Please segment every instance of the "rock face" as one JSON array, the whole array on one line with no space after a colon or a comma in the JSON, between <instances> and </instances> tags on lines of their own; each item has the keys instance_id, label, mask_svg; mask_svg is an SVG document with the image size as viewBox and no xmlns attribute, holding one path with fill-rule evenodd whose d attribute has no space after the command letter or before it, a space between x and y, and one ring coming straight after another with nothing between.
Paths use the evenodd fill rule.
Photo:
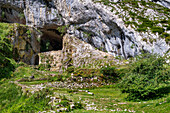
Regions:
<instances>
[{"instance_id":1,"label":"rock face","mask_svg":"<svg viewBox=\"0 0 170 113\"><path fill-rule=\"evenodd\" d=\"M157 3L161 5L170 9L170 1L168 0L150 0Z\"/></svg>"},{"instance_id":2,"label":"rock face","mask_svg":"<svg viewBox=\"0 0 170 113\"><path fill-rule=\"evenodd\" d=\"M40 51L40 44L39 39L41 35L39 32L32 28L18 24L14 24L13 26L13 30L12 28L10 36L13 46L14 54L13 58L17 61L21 61L31 65L37 65L39 64L38 60L39 60L38 54Z\"/></svg>"},{"instance_id":3,"label":"rock face","mask_svg":"<svg viewBox=\"0 0 170 113\"><path fill-rule=\"evenodd\" d=\"M116 60L114 60L114 57L108 53L97 50L97 48L95 48L89 44L75 37L68 34L66 34L63 38L63 45L62 50L45 52L39 53L39 61L40 65L50 69L52 71L60 71L63 69L67 69L69 65L70 66L79 67L87 66L93 68L99 68L103 66L114 64L116 63Z\"/></svg>"},{"instance_id":4,"label":"rock face","mask_svg":"<svg viewBox=\"0 0 170 113\"><path fill-rule=\"evenodd\" d=\"M63 47L61 57L63 59L61 59L64 69L68 67L69 66L79 67L80 66L88 66L92 68L100 68L101 66L105 66L105 64L114 64L116 63L113 56L108 53L97 50L97 48L95 48L89 44L83 41L82 41L75 37L68 34L66 34L63 38Z\"/></svg>"},{"instance_id":5,"label":"rock face","mask_svg":"<svg viewBox=\"0 0 170 113\"><path fill-rule=\"evenodd\" d=\"M148 13L154 13L154 10L148 8L146 11L145 8L141 3L141 9L140 7L135 10L130 6L131 4L127 4L126 7L130 9L130 11L126 9L127 10L125 10L117 5L109 2L100 3L95 3L89 0L77 0L67 1L65 2L61 0L60 0L55 4L60 7L58 7L59 11L64 19L63 20L70 25L69 29L67 31L68 33L73 34L80 39L89 43L95 47L98 48L103 51L106 51L115 56L119 55L124 57L125 58L132 57L138 54L142 51L146 51L152 53L152 52L162 54L169 50L169 41L168 39L167 44L164 39L160 39L159 35L150 31L153 29L148 29L148 31L142 32L136 31L140 28L138 27L134 27L134 25L127 25L126 22L130 20L133 22L137 22L138 25L142 22L137 19L143 16L139 15L136 19L132 19L135 17L131 17L131 13L135 15L140 14L136 10L143 11L144 13L143 17L145 15L149 16ZM166 19L167 21L168 17L169 16L161 16L163 15L155 11L156 13L155 15L151 14L153 15L148 18L149 23L155 16L159 20ZM62 10L64 6L66 10ZM146 20L142 20L144 24ZM123 19L127 17L129 19ZM109 4L107 5L102 5L104 4ZM151 42L150 40L155 40ZM122 6L123 8L123 4L121 4ZM157 26L161 26L163 25L159 25ZM167 29L166 32L168 31ZM145 41L143 40L146 39Z\"/></svg>"},{"instance_id":6,"label":"rock face","mask_svg":"<svg viewBox=\"0 0 170 113\"><path fill-rule=\"evenodd\" d=\"M12 23L17 23L26 24L25 16L23 10L24 10L23 6L24 5L18 2L20 1L16 2L14 1L12 2L13 1L4 0L0 0L0 21Z\"/></svg>"},{"instance_id":7,"label":"rock face","mask_svg":"<svg viewBox=\"0 0 170 113\"><path fill-rule=\"evenodd\" d=\"M4 19L8 22L12 22L25 23L19 19L15 21L10 19L7 15L11 15L19 17L19 12L24 12L25 17L24 19L27 25L34 26L40 29L44 33L43 42L47 37L52 43L55 38L57 43L61 44L54 50L62 49L62 35L66 33L78 38L81 40L91 44L94 48L98 48L99 50L106 51L110 54L114 56L121 56L125 58L133 57L142 52L158 53L162 55L168 51L169 51L170 37L169 30L169 19L170 11L166 8L160 6L148 1L147 2L135 0L136 1L128 1L128 2L120 0L110 0L100 1L96 2L96 0L36 0L0 0L1 5L0 6L0 13L6 15ZM68 51L67 55L63 53L63 62L66 63L64 58L70 53ZM78 55L75 51L81 51L81 49L76 49L72 55ZM77 64L78 60L73 57L73 61ZM4 13L3 7L7 8ZM66 52L64 48L63 48L62 52ZM1 15L1 20L4 21ZM164 11L162 11L155 9L160 9ZM53 46L57 46L54 43ZM77 47L81 47L79 44ZM76 39L73 40L76 41Z\"/></svg>"}]
</instances>

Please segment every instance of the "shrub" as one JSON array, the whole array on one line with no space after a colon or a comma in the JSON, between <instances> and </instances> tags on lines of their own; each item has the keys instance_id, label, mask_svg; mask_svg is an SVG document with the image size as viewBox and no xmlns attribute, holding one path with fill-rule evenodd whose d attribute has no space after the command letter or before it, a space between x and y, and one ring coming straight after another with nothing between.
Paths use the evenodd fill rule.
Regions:
<instances>
[{"instance_id":1,"label":"shrub","mask_svg":"<svg viewBox=\"0 0 170 113\"><path fill-rule=\"evenodd\" d=\"M69 106L69 101L67 100L63 100L59 103L57 104L64 106L65 107Z\"/></svg>"},{"instance_id":2,"label":"shrub","mask_svg":"<svg viewBox=\"0 0 170 113\"><path fill-rule=\"evenodd\" d=\"M170 24L167 28L167 30L170 30Z\"/></svg>"},{"instance_id":3,"label":"shrub","mask_svg":"<svg viewBox=\"0 0 170 113\"><path fill-rule=\"evenodd\" d=\"M12 59L13 55L12 50L12 46L10 40L7 38L5 37L7 37L9 33L11 28L10 24L2 23L0 23L0 79L5 78L9 78L12 72L15 68L16 64L14 60Z\"/></svg>"},{"instance_id":4,"label":"shrub","mask_svg":"<svg viewBox=\"0 0 170 113\"><path fill-rule=\"evenodd\" d=\"M51 66L48 62L47 64L42 64L38 65L38 70L44 71L45 70L50 70Z\"/></svg>"},{"instance_id":5,"label":"shrub","mask_svg":"<svg viewBox=\"0 0 170 113\"><path fill-rule=\"evenodd\" d=\"M170 36L169 36L165 38L165 41L168 43L170 40Z\"/></svg>"},{"instance_id":6,"label":"shrub","mask_svg":"<svg viewBox=\"0 0 170 113\"><path fill-rule=\"evenodd\" d=\"M75 67L73 66L69 66L71 67L68 67L66 71L69 73L73 73L75 69Z\"/></svg>"},{"instance_id":7,"label":"shrub","mask_svg":"<svg viewBox=\"0 0 170 113\"><path fill-rule=\"evenodd\" d=\"M164 28L158 27L153 27L152 26L151 31L154 33L159 32L157 33L161 34L166 30Z\"/></svg>"},{"instance_id":8,"label":"shrub","mask_svg":"<svg viewBox=\"0 0 170 113\"><path fill-rule=\"evenodd\" d=\"M118 77L118 72L116 68L117 67L113 67L107 66L109 67L104 67L100 69L100 72L104 75L103 78L104 79L106 80L117 81Z\"/></svg>"},{"instance_id":9,"label":"shrub","mask_svg":"<svg viewBox=\"0 0 170 113\"><path fill-rule=\"evenodd\" d=\"M108 67L110 66L101 68L100 72L104 75L111 76L117 76L116 72L116 68L114 67Z\"/></svg>"},{"instance_id":10,"label":"shrub","mask_svg":"<svg viewBox=\"0 0 170 113\"><path fill-rule=\"evenodd\" d=\"M129 100L141 100L152 99L161 96L170 92L169 87L170 89L170 85L168 84L170 72L164 65L166 64L165 62L165 58L162 57L157 55L151 55L148 54L138 57L136 61L130 65L129 70L129 71L120 83L119 86L120 87L122 92L125 93L123 92L129 93L128 97L126 98Z\"/></svg>"},{"instance_id":11,"label":"shrub","mask_svg":"<svg viewBox=\"0 0 170 113\"><path fill-rule=\"evenodd\" d=\"M75 104L74 108L77 109L83 109L83 104L80 102L76 102L73 104Z\"/></svg>"},{"instance_id":12,"label":"shrub","mask_svg":"<svg viewBox=\"0 0 170 113\"><path fill-rule=\"evenodd\" d=\"M8 39L4 37L0 37L0 79L3 78L9 78L11 74L11 73L15 68L16 64L14 60L12 58L12 45L10 43L9 39Z\"/></svg>"}]
</instances>

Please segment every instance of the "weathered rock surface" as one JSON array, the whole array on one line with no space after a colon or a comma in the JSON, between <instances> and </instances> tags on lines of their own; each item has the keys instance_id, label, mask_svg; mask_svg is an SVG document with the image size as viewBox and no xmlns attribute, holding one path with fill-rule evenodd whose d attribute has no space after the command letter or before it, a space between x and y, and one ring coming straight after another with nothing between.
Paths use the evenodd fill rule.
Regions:
<instances>
[{"instance_id":1,"label":"weathered rock surface","mask_svg":"<svg viewBox=\"0 0 170 113\"><path fill-rule=\"evenodd\" d=\"M15 23L26 24L25 16L23 10L24 10L23 5L21 2L20 4L18 0L18 2L13 1L1 0L0 1L0 21L12 23Z\"/></svg>"},{"instance_id":2,"label":"weathered rock surface","mask_svg":"<svg viewBox=\"0 0 170 113\"><path fill-rule=\"evenodd\" d=\"M152 0L150 1L156 2L156 3L161 5L170 9L170 1L168 0Z\"/></svg>"},{"instance_id":3,"label":"weathered rock surface","mask_svg":"<svg viewBox=\"0 0 170 113\"><path fill-rule=\"evenodd\" d=\"M11 38L11 41L13 45L14 54L13 58L17 61L21 61L31 65L37 65L39 64L38 59L39 59L38 54L40 51L40 44L39 40L41 35L41 33L39 33L36 29L26 26L25 26L18 24L14 24L13 27L13 29L11 29L11 33L9 38Z\"/></svg>"},{"instance_id":4,"label":"weathered rock surface","mask_svg":"<svg viewBox=\"0 0 170 113\"><path fill-rule=\"evenodd\" d=\"M9 7L5 7L7 10L4 15L9 15L9 11L8 10L12 9L12 12L17 12L17 10L22 10L19 12L24 12L26 24L32 26L40 28L42 32L46 34L44 38L56 37L58 39L57 43L62 43L62 33L67 33L84 41L90 44L94 47L99 49L103 51L106 51L114 56L123 56L124 58L133 57L139 54L143 51L153 53L158 53L162 55L168 51L170 47L169 44L170 43L169 38L166 38L169 33L168 25L166 22L161 24L161 21L169 21L169 13L167 9L162 13L154 9L150 2L151 7L147 3L134 2L135 6L129 3L124 4L121 0L114 0L115 4L111 2L107 2L107 0L103 2L95 2L95 0L39 0L15 0L11 1L7 0L0 0L0 2L6 5L10 3ZM144 26L143 31L142 32L140 27L146 22L152 22L151 26ZM12 20L7 16L6 17L6 21L11 22L16 22ZM74 52L79 51L84 51L80 48L76 50L69 50ZM73 57L74 64L78 64L75 62L81 62ZM161 27L162 32L158 33L157 27ZM57 29L59 26L66 27L66 29ZM65 55L61 57L65 63L64 58L68 55ZM153 4L156 8L160 8L160 6ZM0 5L1 11L1 15L3 6ZM66 52L65 48L63 48L63 52ZM79 54L73 53L73 56ZM20 20L16 21L20 24ZM79 57L84 57L84 54ZM144 21L145 18L148 21ZM134 23L129 25L128 23ZM165 9L161 7L162 9L163 10ZM159 21L158 23L155 21ZM76 41L76 39L73 40Z\"/></svg>"},{"instance_id":5,"label":"weathered rock surface","mask_svg":"<svg viewBox=\"0 0 170 113\"><path fill-rule=\"evenodd\" d=\"M72 66L76 67L83 66L89 66L92 68L99 68L106 65L106 64L109 65L114 64L116 63L116 59L115 61L114 58L111 54L97 50L97 48L95 48L89 44L83 41L82 41L74 36L72 36L68 34L66 34L63 38L63 44L62 50L45 52L39 53L39 64L44 65L42 66L46 67L48 66L51 71L61 71L63 68L63 66L66 70L68 66Z\"/></svg>"},{"instance_id":6,"label":"weathered rock surface","mask_svg":"<svg viewBox=\"0 0 170 113\"><path fill-rule=\"evenodd\" d=\"M80 66L91 66L93 68L100 68L101 66L105 66L105 64L115 64L114 57L108 53L100 51L95 48L89 44L83 41L82 41L75 37L68 34L66 34L63 38L63 46L61 58L62 58L61 60L64 68L67 68L69 66L79 67Z\"/></svg>"}]
</instances>

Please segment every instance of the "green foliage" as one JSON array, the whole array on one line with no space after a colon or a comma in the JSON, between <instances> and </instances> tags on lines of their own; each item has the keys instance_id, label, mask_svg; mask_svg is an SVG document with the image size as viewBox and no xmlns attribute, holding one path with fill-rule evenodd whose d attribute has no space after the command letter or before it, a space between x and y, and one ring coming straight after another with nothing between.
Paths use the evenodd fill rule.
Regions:
<instances>
[{"instance_id":1,"label":"green foliage","mask_svg":"<svg viewBox=\"0 0 170 113\"><path fill-rule=\"evenodd\" d=\"M23 12L19 14L19 18L22 19L26 18L25 17L25 16Z\"/></svg>"},{"instance_id":2,"label":"green foliage","mask_svg":"<svg viewBox=\"0 0 170 113\"><path fill-rule=\"evenodd\" d=\"M167 30L170 30L170 24L167 28Z\"/></svg>"},{"instance_id":3,"label":"green foliage","mask_svg":"<svg viewBox=\"0 0 170 113\"><path fill-rule=\"evenodd\" d=\"M50 70L51 66L49 62L45 64L42 64L38 65L38 70L44 71L45 70Z\"/></svg>"},{"instance_id":4,"label":"green foliage","mask_svg":"<svg viewBox=\"0 0 170 113\"><path fill-rule=\"evenodd\" d=\"M147 30L147 28L145 27L141 28L137 28L137 31L142 32L148 31Z\"/></svg>"},{"instance_id":5,"label":"green foliage","mask_svg":"<svg viewBox=\"0 0 170 113\"><path fill-rule=\"evenodd\" d=\"M92 36L92 34L88 32L85 32L84 30L83 34L88 38Z\"/></svg>"},{"instance_id":6,"label":"green foliage","mask_svg":"<svg viewBox=\"0 0 170 113\"><path fill-rule=\"evenodd\" d=\"M117 70L116 67L112 66L114 67L106 66L108 67L102 67L100 70L100 72L104 75L103 78L104 79L108 80L117 81L119 76L117 75L119 75Z\"/></svg>"},{"instance_id":7,"label":"green foliage","mask_svg":"<svg viewBox=\"0 0 170 113\"><path fill-rule=\"evenodd\" d=\"M5 17L5 12L3 10L1 14L2 19L6 18Z\"/></svg>"},{"instance_id":8,"label":"green foliage","mask_svg":"<svg viewBox=\"0 0 170 113\"><path fill-rule=\"evenodd\" d=\"M0 85L0 111L2 111L2 109L7 108L12 106L13 102L17 102L15 101L18 100L21 96L22 93L20 89L17 88L15 84L11 83L10 84L8 83L4 83Z\"/></svg>"},{"instance_id":9,"label":"green foliage","mask_svg":"<svg viewBox=\"0 0 170 113\"><path fill-rule=\"evenodd\" d=\"M169 36L165 38L165 40L167 43L170 42L170 36Z\"/></svg>"},{"instance_id":10,"label":"green foliage","mask_svg":"<svg viewBox=\"0 0 170 113\"><path fill-rule=\"evenodd\" d=\"M41 50L39 51L44 52L45 52L49 50L50 46L50 40L45 40L47 41L43 41L39 42L41 43L41 49L40 47Z\"/></svg>"},{"instance_id":11,"label":"green foliage","mask_svg":"<svg viewBox=\"0 0 170 113\"><path fill-rule=\"evenodd\" d=\"M102 67L101 70L100 70L103 75L113 76L117 76L116 71L116 67L112 67L108 66L109 67Z\"/></svg>"},{"instance_id":12,"label":"green foliage","mask_svg":"<svg viewBox=\"0 0 170 113\"><path fill-rule=\"evenodd\" d=\"M42 91L36 92L35 94L31 94L29 97L24 94L23 94L22 90L18 86L13 83L5 83L0 86L0 111L3 113L16 113L25 112L26 113L31 112L36 112L46 110L48 108L49 108L48 102L50 101L50 98L46 98L47 94L50 94L50 91L46 89L45 89Z\"/></svg>"},{"instance_id":13,"label":"green foliage","mask_svg":"<svg viewBox=\"0 0 170 113\"><path fill-rule=\"evenodd\" d=\"M164 28L158 27L152 27L152 29L151 29L153 33L159 32L157 33L161 34L166 30Z\"/></svg>"},{"instance_id":14,"label":"green foliage","mask_svg":"<svg viewBox=\"0 0 170 113\"><path fill-rule=\"evenodd\" d=\"M120 87L122 92L130 93L129 94L127 99L130 100L143 100L155 98L161 96L170 92L169 87L170 89L169 80L170 70L166 69L168 68L163 65L166 65L165 60L166 59L157 55L153 55L145 54L147 55L142 55L136 58L136 61L130 65L129 69L129 73L127 73L123 80L120 83Z\"/></svg>"},{"instance_id":15,"label":"green foliage","mask_svg":"<svg viewBox=\"0 0 170 113\"><path fill-rule=\"evenodd\" d=\"M74 76L88 77L86 78L88 78L101 75L99 70L97 69L87 69L79 68L81 69L76 69L74 72Z\"/></svg>"},{"instance_id":16,"label":"green foliage","mask_svg":"<svg viewBox=\"0 0 170 113\"><path fill-rule=\"evenodd\" d=\"M12 53L12 46L10 40L7 38L6 38L8 34L9 30L7 29L10 28L8 24L0 23L0 33L1 31L0 36L0 79L3 78L8 78L10 77L12 72L15 68L16 64L14 60L12 58L13 54Z\"/></svg>"},{"instance_id":17,"label":"green foliage","mask_svg":"<svg viewBox=\"0 0 170 113\"><path fill-rule=\"evenodd\" d=\"M147 39L145 38L141 39L146 42L147 42Z\"/></svg>"},{"instance_id":18,"label":"green foliage","mask_svg":"<svg viewBox=\"0 0 170 113\"><path fill-rule=\"evenodd\" d=\"M75 102L74 105L75 105L74 108L77 109L83 109L83 106L81 102Z\"/></svg>"},{"instance_id":19,"label":"green foliage","mask_svg":"<svg viewBox=\"0 0 170 113\"><path fill-rule=\"evenodd\" d=\"M68 67L66 71L69 73L73 73L75 69L75 67L73 66L69 66L71 67Z\"/></svg>"},{"instance_id":20,"label":"green foliage","mask_svg":"<svg viewBox=\"0 0 170 113\"><path fill-rule=\"evenodd\" d=\"M65 107L69 106L69 101L67 100L63 100L59 103L57 104L59 105L63 105L61 106Z\"/></svg>"},{"instance_id":21,"label":"green foliage","mask_svg":"<svg viewBox=\"0 0 170 113\"><path fill-rule=\"evenodd\" d=\"M61 37L62 36L66 33L66 31L69 26L70 25L64 25L66 26L61 26L56 29L57 30L61 33Z\"/></svg>"}]
</instances>

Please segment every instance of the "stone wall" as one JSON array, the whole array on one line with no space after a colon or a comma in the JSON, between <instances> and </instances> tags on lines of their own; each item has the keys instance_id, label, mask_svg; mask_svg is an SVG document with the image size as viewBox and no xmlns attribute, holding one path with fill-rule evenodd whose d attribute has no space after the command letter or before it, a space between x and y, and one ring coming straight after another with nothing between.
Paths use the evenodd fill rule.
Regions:
<instances>
[{"instance_id":1,"label":"stone wall","mask_svg":"<svg viewBox=\"0 0 170 113\"><path fill-rule=\"evenodd\" d=\"M39 64L45 67L47 67L51 70L49 71L59 71L62 66L61 59L61 50L57 50L59 51L52 51L39 53Z\"/></svg>"}]
</instances>

